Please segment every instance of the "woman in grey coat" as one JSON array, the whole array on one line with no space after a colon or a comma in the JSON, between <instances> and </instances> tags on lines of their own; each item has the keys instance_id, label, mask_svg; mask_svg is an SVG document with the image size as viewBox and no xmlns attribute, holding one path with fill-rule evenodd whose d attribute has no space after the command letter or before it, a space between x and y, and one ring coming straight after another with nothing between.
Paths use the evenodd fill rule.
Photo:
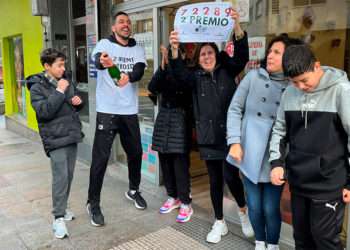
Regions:
<instances>
[{"instance_id":1,"label":"woman in grey coat","mask_svg":"<svg viewBox=\"0 0 350 250\"><path fill-rule=\"evenodd\" d=\"M268 160L268 144L272 128L276 115L282 93L288 84L288 80L284 77L282 69L282 58L285 48L291 44L302 43L299 40L290 38L286 35L280 35L272 40L267 49L266 56L261 68L250 71L241 82L231 102L228 113L227 124L227 142L230 146L230 150L227 159L231 164L239 168L243 176L243 181L246 194L250 220L252 224L256 238L256 250L265 250L265 240L268 244L267 249L272 250L279 249L278 244L281 226L280 201L283 186L273 186L270 181L270 166Z\"/></svg>"}]
</instances>

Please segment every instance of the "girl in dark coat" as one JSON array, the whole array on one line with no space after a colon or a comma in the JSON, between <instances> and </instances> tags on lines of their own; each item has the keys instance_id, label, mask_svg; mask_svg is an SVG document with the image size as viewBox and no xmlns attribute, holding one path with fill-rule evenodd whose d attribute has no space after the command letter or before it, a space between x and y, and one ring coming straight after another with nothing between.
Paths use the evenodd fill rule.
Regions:
<instances>
[{"instance_id":1,"label":"girl in dark coat","mask_svg":"<svg viewBox=\"0 0 350 250\"><path fill-rule=\"evenodd\" d=\"M165 186L169 197L160 209L160 213L164 214L172 211L173 209L180 208L176 221L181 223L189 221L193 212L191 205L190 190L190 176L189 171L190 161L189 157L191 133L190 113L191 95L190 91L179 91L176 87L177 84L171 73L171 69L168 63L168 50L163 46L161 47L162 57L162 61L160 66L150 81L148 88L151 93L160 96L160 108L156 120L152 140L152 149L158 152L161 167ZM181 52L184 53L183 49Z\"/></svg>"},{"instance_id":2,"label":"girl in dark coat","mask_svg":"<svg viewBox=\"0 0 350 250\"><path fill-rule=\"evenodd\" d=\"M242 224L242 229L244 234L249 237L253 236L253 231L246 212L246 205L242 183L239 177L239 173L237 169L229 165L225 160L228 150L226 139L226 125L227 113L229 105L236 88L234 79L244 68L249 59L249 55L247 35L242 30L239 24L239 15L233 9L231 15L235 22L234 35L233 39L235 48L234 57L229 57L225 51L219 52L215 43L206 43L199 45L195 58L197 66L196 70L189 70L184 63L178 56L178 47L179 43L177 31L173 31L170 36L170 40L172 57L170 61L174 76L177 81L183 84L183 87L191 89L193 101L193 105L198 145L200 153L201 159L205 160L208 170L210 182L210 190L211 198L214 209L216 220L211 230L207 236L207 241L213 243L217 243L221 240L221 236L228 234L227 226L223 218L223 196L224 178L240 209L239 214Z\"/></svg>"}]
</instances>

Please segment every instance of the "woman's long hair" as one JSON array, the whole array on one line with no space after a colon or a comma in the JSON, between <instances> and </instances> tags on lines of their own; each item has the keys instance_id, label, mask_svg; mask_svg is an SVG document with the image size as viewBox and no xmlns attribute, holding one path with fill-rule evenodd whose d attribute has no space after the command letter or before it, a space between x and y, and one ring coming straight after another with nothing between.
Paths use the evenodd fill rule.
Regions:
<instances>
[{"instance_id":1,"label":"woman's long hair","mask_svg":"<svg viewBox=\"0 0 350 250\"><path fill-rule=\"evenodd\" d=\"M285 49L291 45L303 44L305 43L301 40L296 38L293 38L289 37L287 33L281 33L281 34L271 40L268 45L265 52L265 58L261 60L260 64L262 68L265 68L266 70L267 59L269 52L274 43L278 42L282 42L284 44L285 48Z\"/></svg>"}]
</instances>

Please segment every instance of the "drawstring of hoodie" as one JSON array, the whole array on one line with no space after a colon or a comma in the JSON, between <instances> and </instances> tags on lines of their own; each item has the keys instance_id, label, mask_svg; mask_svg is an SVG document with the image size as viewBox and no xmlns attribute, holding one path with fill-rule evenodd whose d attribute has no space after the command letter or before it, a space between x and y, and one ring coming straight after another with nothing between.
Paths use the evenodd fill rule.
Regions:
<instances>
[{"instance_id":1,"label":"drawstring of hoodie","mask_svg":"<svg viewBox=\"0 0 350 250\"><path fill-rule=\"evenodd\" d=\"M302 118L304 118L304 124L305 129L307 129L308 121L308 115L309 105L307 95L304 94L302 100L303 98L301 106L301 114ZM305 113L305 117L304 117L304 113Z\"/></svg>"}]
</instances>

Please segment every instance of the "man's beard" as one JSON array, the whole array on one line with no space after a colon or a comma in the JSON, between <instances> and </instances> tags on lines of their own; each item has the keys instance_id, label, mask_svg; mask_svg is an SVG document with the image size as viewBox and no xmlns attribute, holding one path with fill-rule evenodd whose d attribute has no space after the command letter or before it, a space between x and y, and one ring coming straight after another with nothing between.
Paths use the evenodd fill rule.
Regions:
<instances>
[{"instance_id":1,"label":"man's beard","mask_svg":"<svg viewBox=\"0 0 350 250\"><path fill-rule=\"evenodd\" d=\"M126 41L130 38L130 33L128 36L124 36L116 32L115 31L115 36L117 36L122 39Z\"/></svg>"}]
</instances>

